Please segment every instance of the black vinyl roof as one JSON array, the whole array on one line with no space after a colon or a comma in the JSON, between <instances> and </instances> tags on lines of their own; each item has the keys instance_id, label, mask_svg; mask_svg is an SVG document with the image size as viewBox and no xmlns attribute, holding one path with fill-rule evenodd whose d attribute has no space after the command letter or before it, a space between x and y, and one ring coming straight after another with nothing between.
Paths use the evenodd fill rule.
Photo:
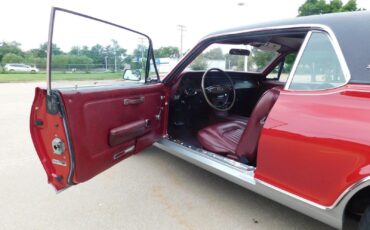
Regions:
<instances>
[{"instance_id":1,"label":"black vinyl roof","mask_svg":"<svg viewBox=\"0 0 370 230\"><path fill-rule=\"evenodd\" d=\"M221 36L227 34L242 33L249 30L266 28L271 27L275 27L295 25L306 25L317 24L329 27L335 35L342 51L350 72L351 76L350 82L355 83L365 83L370 84L370 69L366 69L370 64L370 11L358 11L360 12L338 13L322 15L302 17L293 18L293 19L282 20L245 26L221 31L210 34L207 37Z\"/></svg>"}]
</instances>

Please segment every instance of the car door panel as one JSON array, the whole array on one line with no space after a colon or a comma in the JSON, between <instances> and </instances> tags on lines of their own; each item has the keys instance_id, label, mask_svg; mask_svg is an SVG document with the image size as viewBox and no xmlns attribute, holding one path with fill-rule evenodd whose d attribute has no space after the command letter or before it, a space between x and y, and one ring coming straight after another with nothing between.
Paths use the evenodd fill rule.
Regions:
<instances>
[{"instance_id":1,"label":"car door panel","mask_svg":"<svg viewBox=\"0 0 370 230\"><path fill-rule=\"evenodd\" d=\"M44 142L40 146L46 150L40 152L47 152L48 157L43 156L39 157L49 164L48 168L58 167L52 163L58 156L50 149L48 149L48 141L51 148L53 138L58 137L67 145L63 157L69 155L70 159L62 159L66 166L58 165L60 167L71 168L71 162L73 167L72 172L68 172L63 171L63 175L56 173L60 176L64 178L69 174L74 174L68 183L81 183L91 178L120 161L144 149L152 144L164 134L164 123L161 114L164 109L165 103L165 89L163 84L158 83L126 88L116 88L100 90L71 90L59 92L65 114L66 122L62 121L59 115L47 115L51 121L46 128L51 128L50 125L54 122L54 126L62 127L64 124L66 129L60 129L59 133L53 129L46 133L38 134L43 136ZM137 98L142 98L141 103L124 104L127 99L131 100ZM53 180L52 171L49 176L49 180ZM40 117L33 120L48 120ZM66 131L70 137L69 144L67 138Z\"/></svg>"},{"instance_id":2,"label":"car door panel","mask_svg":"<svg viewBox=\"0 0 370 230\"><path fill-rule=\"evenodd\" d=\"M62 97L66 108L66 113L70 127L72 140L79 143L73 147L76 153L75 159L77 167L74 176L74 182L78 183L88 180L94 175L104 170L111 165L115 164L118 159L113 159L113 155L122 149L132 144L127 145L129 140L135 139L135 149L127 155L135 153L136 149L142 149L149 146L156 140L161 137L163 124L156 117L163 105L161 98L164 94L164 89L162 84L156 84L126 89L120 89L106 90L98 92L70 92L62 93ZM129 126L137 122L148 120L150 124L141 135L129 138L124 142L111 147L109 143L110 130L124 126ZM123 100L138 97L144 97L143 103L125 105ZM150 142L145 140L150 138Z\"/></svg>"}]
</instances>

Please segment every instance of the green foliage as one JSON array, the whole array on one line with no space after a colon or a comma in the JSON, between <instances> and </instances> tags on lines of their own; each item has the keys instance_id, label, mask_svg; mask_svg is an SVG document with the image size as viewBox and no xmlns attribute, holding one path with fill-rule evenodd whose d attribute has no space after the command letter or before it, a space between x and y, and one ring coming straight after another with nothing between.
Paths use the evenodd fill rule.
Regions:
<instances>
[{"instance_id":1,"label":"green foliage","mask_svg":"<svg viewBox=\"0 0 370 230\"><path fill-rule=\"evenodd\" d=\"M291 70L294 62L296 58L297 55L294 53L292 53L288 55L285 58L284 72L289 73L290 73Z\"/></svg>"},{"instance_id":2,"label":"green foliage","mask_svg":"<svg viewBox=\"0 0 370 230\"><path fill-rule=\"evenodd\" d=\"M332 13L339 12L344 12L362 10L364 9L358 9L356 0L349 0L344 6L342 1L340 0L332 0L328 3L327 4L325 0L306 0L306 2L300 6L298 10L299 14L298 16L304 16L322 14Z\"/></svg>"},{"instance_id":3,"label":"green foliage","mask_svg":"<svg viewBox=\"0 0 370 230\"><path fill-rule=\"evenodd\" d=\"M88 57L92 59L94 64L100 64L105 63L105 57L106 55L105 50L103 46L99 44L97 44L92 47L91 48Z\"/></svg>"},{"instance_id":4,"label":"green foliage","mask_svg":"<svg viewBox=\"0 0 370 230\"><path fill-rule=\"evenodd\" d=\"M22 63L24 59L22 56L12 53L8 53L3 56L2 61L4 63Z\"/></svg>"},{"instance_id":5,"label":"green foliage","mask_svg":"<svg viewBox=\"0 0 370 230\"><path fill-rule=\"evenodd\" d=\"M115 58L116 59L117 65L123 62L124 58L126 55L127 50L123 48L119 45L117 41L112 39L110 45L105 46L105 47L99 44L94 45L90 48L86 46L78 47L80 46L73 46L69 52L68 54L70 55L81 56L87 57L91 59L93 64L105 64L106 56L107 58L107 64L112 66L115 62Z\"/></svg>"},{"instance_id":6,"label":"green foliage","mask_svg":"<svg viewBox=\"0 0 370 230\"><path fill-rule=\"evenodd\" d=\"M24 54L20 47L21 44L15 41L9 42L8 42L2 41L4 42L0 42L0 61L4 63L6 62L3 59L4 56L9 53L14 54L19 56L23 56Z\"/></svg>"},{"instance_id":7,"label":"green foliage","mask_svg":"<svg viewBox=\"0 0 370 230\"><path fill-rule=\"evenodd\" d=\"M225 68L231 70L240 71L244 71L245 60L245 56L234 55L226 54L224 56L226 61L226 65Z\"/></svg>"},{"instance_id":8,"label":"green foliage","mask_svg":"<svg viewBox=\"0 0 370 230\"><path fill-rule=\"evenodd\" d=\"M356 0L350 0L342 7L341 11L342 9L342 12L346 12L360 10L366 10L364 9L358 9L357 6Z\"/></svg>"},{"instance_id":9,"label":"green foliage","mask_svg":"<svg viewBox=\"0 0 370 230\"><path fill-rule=\"evenodd\" d=\"M98 72L100 73L53 73L53 81L71 81L92 80L97 80L118 79L122 79L122 73ZM25 82L40 81L44 81L45 79L45 73L39 73L31 74L24 72L26 73L4 73L0 75L0 83L11 82Z\"/></svg>"},{"instance_id":10,"label":"green foliage","mask_svg":"<svg viewBox=\"0 0 370 230\"><path fill-rule=\"evenodd\" d=\"M329 12L333 12L331 13L337 12L341 12L341 11L343 4L341 0L331 0L329 4Z\"/></svg>"},{"instance_id":11,"label":"green foliage","mask_svg":"<svg viewBox=\"0 0 370 230\"><path fill-rule=\"evenodd\" d=\"M259 71L266 67L266 66L276 55L276 53L274 52L268 52L260 50L256 48L253 48L251 53L253 54L253 55L249 57L249 66L247 67L251 68L252 67L255 71Z\"/></svg>"},{"instance_id":12,"label":"green foliage","mask_svg":"<svg viewBox=\"0 0 370 230\"><path fill-rule=\"evenodd\" d=\"M84 64L92 64L93 62L94 61L90 58L86 56L71 55L61 54L62 55L57 55L53 57L52 62L53 65L60 65L77 64L77 65Z\"/></svg>"},{"instance_id":13,"label":"green foliage","mask_svg":"<svg viewBox=\"0 0 370 230\"><path fill-rule=\"evenodd\" d=\"M155 57L158 58L178 57L179 57L179 49L176 47L170 46L166 46L168 47L161 47L158 49L154 50Z\"/></svg>"},{"instance_id":14,"label":"green foliage","mask_svg":"<svg viewBox=\"0 0 370 230\"><path fill-rule=\"evenodd\" d=\"M219 47L217 48L212 49L205 53L204 52L204 57L210 60L224 60L225 58L224 54L223 53L221 48Z\"/></svg>"},{"instance_id":15,"label":"green foliage","mask_svg":"<svg viewBox=\"0 0 370 230\"><path fill-rule=\"evenodd\" d=\"M133 57L138 59L145 58L147 57L148 49L147 47L142 45L138 45L136 49L134 49L132 57L133 55Z\"/></svg>"},{"instance_id":16,"label":"green foliage","mask_svg":"<svg viewBox=\"0 0 370 230\"><path fill-rule=\"evenodd\" d=\"M201 55L200 55L191 63L190 68L193 70L206 70L208 66L206 59L202 53Z\"/></svg>"}]
</instances>

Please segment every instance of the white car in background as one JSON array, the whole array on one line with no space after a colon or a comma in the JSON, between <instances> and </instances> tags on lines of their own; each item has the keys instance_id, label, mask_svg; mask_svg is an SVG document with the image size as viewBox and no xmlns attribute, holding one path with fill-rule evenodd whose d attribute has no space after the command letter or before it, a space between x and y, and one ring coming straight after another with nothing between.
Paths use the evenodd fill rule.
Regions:
<instances>
[{"instance_id":1,"label":"white car in background","mask_svg":"<svg viewBox=\"0 0 370 230\"><path fill-rule=\"evenodd\" d=\"M4 71L13 72L29 72L34 73L39 72L39 69L35 67L29 65L23 64L6 64L4 68L6 70Z\"/></svg>"}]
</instances>

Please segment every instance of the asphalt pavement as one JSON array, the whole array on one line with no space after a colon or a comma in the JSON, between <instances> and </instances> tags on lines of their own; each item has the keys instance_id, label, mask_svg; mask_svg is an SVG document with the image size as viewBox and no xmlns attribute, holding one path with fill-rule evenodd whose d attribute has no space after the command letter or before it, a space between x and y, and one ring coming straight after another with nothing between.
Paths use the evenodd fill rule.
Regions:
<instances>
[{"instance_id":1,"label":"asphalt pavement","mask_svg":"<svg viewBox=\"0 0 370 230\"><path fill-rule=\"evenodd\" d=\"M46 83L5 83L0 86L0 229L90 229L228 229L332 229L326 225L236 185L154 147L149 149L122 162L85 183L74 186L58 194L47 182L46 175L34 149L29 132L29 114L35 87Z\"/></svg>"}]
</instances>

